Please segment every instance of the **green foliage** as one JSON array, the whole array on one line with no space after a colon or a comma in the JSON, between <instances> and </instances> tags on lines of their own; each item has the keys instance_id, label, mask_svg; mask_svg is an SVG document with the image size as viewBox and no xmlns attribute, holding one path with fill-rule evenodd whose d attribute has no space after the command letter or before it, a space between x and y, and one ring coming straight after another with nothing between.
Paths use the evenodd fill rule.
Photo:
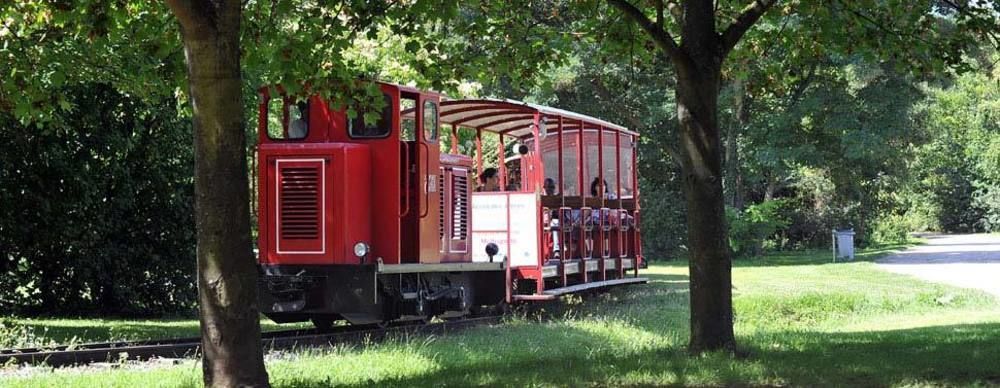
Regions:
<instances>
[{"instance_id":1,"label":"green foliage","mask_svg":"<svg viewBox=\"0 0 1000 388\"><path fill-rule=\"evenodd\" d=\"M873 224L871 234L871 241L878 245L882 245L900 243L905 243L909 238L909 232L913 227L903 215L889 214L877 219Z\"/></svg>"},{"instance_id":2,"label":"green foliage","mask_svg":"<svg viewBox=\"0 0 1000 388\"><path fill-rule=\"evenodd\" d=\"M791 221L786 216L789 202L785 200L770 200L751 205L740 211L730 207L725 210L729 224L729 240L731 248L737 257L754 257L762 254L765 240L772 237L789 226Z\"/></svg>"},{"instance_id":3,"label":"green foliage","mask_svg":"<svg viewBox=\"0 0 1000 388\"><path fill-rule=\"evenodd\" d=\"M924 128L926 141L918 147L911 168L914 172L914 179L910 189L911 202L925 202L930 204L921 206L942 231L996 231L1000 204L997 199L1000 188L1000 94L1000 75L996 69L984 66L980 71L957 76L954 81L926 86L928 98L917 105L914 114Z\"/></svg>"},{"instance_id":4,"label":"green foliage","mask_svg":"<svg viewBox=\"0 0 1000 388\"><path fill-rule=\"evenodd\" d=\"M36 344L33 333L29 328L13 319L9 318L0 318L0 348L4 349L17 348L32 346Z\"/></svg>"},{"instance_id":5,"label":"green foliage","mask_svg":"<svg viewBox=\"0 0 1000 388\"><path fill-rule=\"evenodd\" d=\"M151 105L101 83L62 88L62 96L75 107L43 125L24 127L7 115L0 115L0 149L0 165L6 166L0 174L0 203L10 204L0 209L0 310L33 313L47 312L72 313L156 314L189 310L195 301L192 161L190 122L179 118L173 104L166 101Z\"/></svg>"},{"instance_id":6,"label":"green foliage","mask_svg":"<svg viewBox=\"0 0 1000 388\"><path fill-rule=\"evenodd\" d=\"M686 213L676 141L677 135L676 109L672 89L666 81L671 74L662 57L645 57L641 50L634 50L628 63L615 62L618 58L605 57L608 53L595 43L586 41L577 44L577 53L570 58L565 65L548 71L543 81L526 96L528 100L601 118L630 128L639 132L641 136L638 148L638 169L641 198L643 252L647 259L658 260L673 259L686 256Z\"/></svg>"},{"instance_id":7,"label":"green foliage","mask_svg":"<svg viewBox=\"0 0 1000 388\"><path fill-rule=\"evenodd\" d=\"M978 209L982 209L982 214L978 224L986 231L995 232L1000 231L1000 186L996 185L990 185L979 190L973 200L973 205Z\"/></svg>"}]
</instances>

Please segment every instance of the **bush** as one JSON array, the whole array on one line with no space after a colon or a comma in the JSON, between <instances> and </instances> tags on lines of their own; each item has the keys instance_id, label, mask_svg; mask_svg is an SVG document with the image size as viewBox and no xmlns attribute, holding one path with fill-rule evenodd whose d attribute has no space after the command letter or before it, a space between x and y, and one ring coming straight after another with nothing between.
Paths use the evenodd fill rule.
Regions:
<instances>
[{"instance_id":1,"label":"bush","mask_svg":"<svg viewBox=\"0 0 1000 388\"><path fill-rule=\"evenodd\" d=\"M727 217L729 224L729 240L731 248L737 257L752 257L759 256L763 251L764 240L772 237L778 232L788 227L790 223L786 215L786 207L788 203L786 200L769 200L761 203L748 206L741 212L733 208L726 208Z\"/></svg>"},{"instance_id":2,"label":"bush","mask_svg":"<svg viewBox=\"0 0 1000 388\"><path fill-rule=\"evenodd\" d=\"M875 221L871 229L871 241L876 244L886 244L903 243L907 241L909 232L908 221L905 216L899 215L892 214L882 217Z\"/></svg>"},{"instance_id":3,"label":"bush","mask_svg":"<svg viewBox=\"0 0 1000 388\"><path fill-rule=\"evenodd\" d=\"M978 224L984 231L995 232L1000 231L1000 187L994 186L989 186L979 190L975 195L974 200L974 205L983 212Z\"/></svg>"},{"instance_id":4,"label":"bush","mask_svg":"<svg viewBox=\"0 0 1000 388\"><path fill-rule=\"evenodd\" d=\"M195 242L193 212L193 159L190 121L179 117L172 101L145 102L118 92L112 86L88 84L65 90L65 94L74 108L52 122L30 127L19 126L11 117L0 115L0 196L0 246L0 311L22 314L91 314L150 315L189 311L195 300Z\"/></svg>"}]
</instances>

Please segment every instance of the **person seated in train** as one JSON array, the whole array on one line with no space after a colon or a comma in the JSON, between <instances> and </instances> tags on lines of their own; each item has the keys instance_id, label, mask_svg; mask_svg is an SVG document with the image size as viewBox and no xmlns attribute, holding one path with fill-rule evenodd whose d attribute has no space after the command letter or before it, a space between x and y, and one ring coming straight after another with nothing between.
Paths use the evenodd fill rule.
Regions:
<instances>
[{"instance_id":1,"label":"person seated in train","mask_svg":"<svg viewBox=\"0 0 1000 388\"><path fill-rule=\"evenodd\" d=\"M598 193L603 193L604 198L610 200L614 200L618 197L613 193L609 191L607 181L601 181L600 178L595 178L590 185L591 189L591 195L594 197L598 197Z\"/></svg>"},{"instance_id":2,"label":"person seated in train","mask_svg":"<svg viewBox=\"0 0 1000 388\"><path fill-rule=\"evenodd\" d=\"M543 186L544 195L551 196L557 195L556 189L556 185L554 179L550 178L545 178Z\"/></svg>"},{"instance_id":3,"label":"person seated in train","mask_svg":"<svg viewBox=\"0 0 1000 388\"><path fill-rule=\"evenodd\" d=\"M520 173L516 170L509 170L508 179L509 181L505 190L508 191L520 191Z\"/></svg>"},{"instance_id":4,"label":"person seated in train","mask_svg":"<svg viewBox=\"0 0 1000 388\"><path fill-rule=\"evenodd\" d=\"M616 195L608 190L608 186L606 180L602 183L599 180L599 178L595 178L591 185L591 195L597 198L597 193L603 189L606 200L613 200L618 199ZM619 223L631 222L634 218L626 212L621 212L619 218ZM600 219L600 212L593 212L593 218L595 223L599 223Z\"/></svg>"},{"instance_id":5,"label":"person seated in train","mask_svg":"<svg viewBox=\"0 0 1000 388\"><path fill-rule=\"evenodd\" d=\"M479 192L491 192L500 191L499 180L498 172L496 168L490 167L483 170L479 177L480 184L475 191Z\"/></svg>"},{"instance_id":6,"label":"person seated in train","mask_svg":"<svg viewBox=\"0 0 1000 388\"><path fill-rule=\"evenodd\" d=\"M549 225L551 232L551 238L550 240L554 259L560 259L559 228L559 213L558 209L552 209L550 212L550 218ZM543 191L544 195L549 196L557 195L556 190L556 185L554 179L550 178L545 178L543 185Z\"/></svg>"}]
</instances>

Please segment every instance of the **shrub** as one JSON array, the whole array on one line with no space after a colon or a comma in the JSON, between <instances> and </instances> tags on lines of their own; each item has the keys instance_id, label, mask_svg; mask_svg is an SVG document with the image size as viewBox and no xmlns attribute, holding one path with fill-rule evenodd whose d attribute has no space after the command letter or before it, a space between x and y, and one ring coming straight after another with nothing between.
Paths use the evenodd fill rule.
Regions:
<instances>
[{"instance_id":1,"label":"shrub","mask_svg":"<svg viewBox=\"0 0 1000 388\"><path fill-rule=\"evenodd\" d=\"M0 190L0 237L0 311L22 314L89 314L150 315L188 311L195 302L195 246L193 212L193 159L190 121L180 117L170 101L145 101L120 93L110 85L86 84L64 90L73 108L51 122L24 127L8 116L0 114Z\"/></svg>"},{"instance_id":2,"label":"shrub","mask_svg":"<svg viewBox=\"0 0 1000 388\"><path fill-rule=\"evenodd\" d=\"M876 244L885 244L902 243L907 241L909 229L907 219L902 215L891 214L886 216L881 217L874 222L871 231L871 240Z\"/></svg>"},{"instance_id":3,"label":"shrub","mask_svg":"<svg viewBox=\"0 0 1000 388\"><path fill-rule=\"evenodd\" d=\"M983 212L978 224L984 231L995 232L1000 231L1000 187L994 186L988 186L978 191L974 197L974 205Z\"/></svg>"},{"instance_id":4,"label":"shrub","mask_svg":"<svg viewBox=\"0 0 1000 388\"><path fill-rule=\"evenodd\" d=\"M729 240L731 248L737 257L751 257L760 255L763 250L764 241L789 226L790 221L786 215L786 207L788 202L784 200L769 200L761 203L748 206L741 212L732 208L726 208L727 217L729 224Z\"/></svg>"}]
</instances>

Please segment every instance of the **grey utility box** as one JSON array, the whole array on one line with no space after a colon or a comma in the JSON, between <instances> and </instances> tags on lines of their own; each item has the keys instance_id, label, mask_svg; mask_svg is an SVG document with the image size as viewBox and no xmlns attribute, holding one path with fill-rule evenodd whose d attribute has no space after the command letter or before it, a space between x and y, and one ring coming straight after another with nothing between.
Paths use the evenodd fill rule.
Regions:
<instances>
[{"instance_id":1,"label":"grey utility box","mask_svg":"<svg viewBox=\"0 0 1000 388\"><path fill-rule=\"evenodd\" d=\"M846 258L849 260L854 260L854 244L853 246L855 232L851 229L846 229L838 230L834 229L832 234L833 244L834 261L836 262L838 258Z\"/></svg>"}]
</instances>

